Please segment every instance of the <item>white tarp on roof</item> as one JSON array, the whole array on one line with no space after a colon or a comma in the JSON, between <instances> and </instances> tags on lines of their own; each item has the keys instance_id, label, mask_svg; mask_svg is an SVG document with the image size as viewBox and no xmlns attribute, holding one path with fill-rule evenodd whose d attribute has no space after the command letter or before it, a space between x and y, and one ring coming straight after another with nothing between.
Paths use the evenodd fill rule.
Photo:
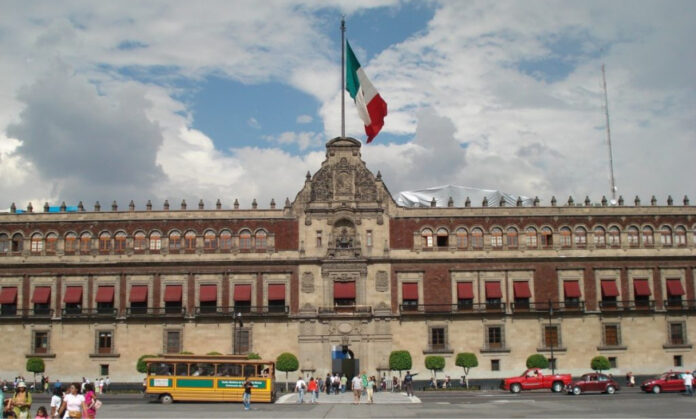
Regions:
<instances>
[{"instance_id":1,"label":"white tarp on roof","mask_svg":"<svg viewBox=\"0 0 696 419\"><path fill-rule=\"evenodd\" d=\"M446 185L441 186L411 191L402 191L395 198L398 205L408 207L430 207L432 199L435 198L437 207L447 207L449 198L453 199L454 207L464 207L467 197L470 199L472 207L481 207L484 199L487 198L489 207L499 207L501 198L505 199L505 206L516 206L518 198L521 198L523 206L533 206L533 199L525 196L519 196L495 190L474 188L470 187L454 185Z\"/></svg>"}]
</instances>

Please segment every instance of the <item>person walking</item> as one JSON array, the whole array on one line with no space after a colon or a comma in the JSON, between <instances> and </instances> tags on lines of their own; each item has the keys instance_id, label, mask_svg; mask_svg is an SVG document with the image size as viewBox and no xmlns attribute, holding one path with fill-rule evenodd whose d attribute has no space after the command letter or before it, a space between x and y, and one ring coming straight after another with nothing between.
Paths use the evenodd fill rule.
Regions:
<instances>
[{"instance_id":1,"label":"person walking","mask_svg":"<svg viewBox=\"0 0 696 419\"><path fill-rule=\"evenodd\" d=\"M84 402L87 408L85 411L88 419L93 419L96 417L97 409L97 397L95 392L95 388L94 384L90 383L86 383L85 386Z\"/></svg>"},{"instance_id":2,"label":"person walking","mask_svg":"<svg viewBox=\"0 0 696 419\"><path fill-rule=\"evenodd\" d=\"M303 402L304 394L307 387L306 383L301 376L297 380L295 389L298 393L298 399L297 404L302 404Z\"/></svg>"},{"instance_id":3,"label":"person walking","mask_svg":"<svg viewBox=\"0 0 696 419\"><path fill-rule=\"evenodd\" d=\"M325 391L327 395L329 395L331 391L332 381L332 377L330 373L327 373L327 375L324 382Z\"/></svg>"},{"instance_id":4,"label":"person walking","mask_svg":"<svg viewBox=\"0 0 696 419\"><path fill-rule=\"evenodd\" d=\"M246 410L250 410L251 391L253 387L253 383L250 380L248 376L246 376L245 379L243 386L244 391L243 398L244 409Z\"/></svg>"},{"instance_id":5,"label":"person walking","mask_svg":"<svg viewBox=\"0 0 696 419\"><path fill-rule=\"evenodd\" d=\"M694 378L691 372L692 371L686 371L683 378L686 391L687 395L693 397L694 393L693 386L693 378Z\"/></svg>"},{"instance_id":6,"label":"person walking","mask_svg":"<svg viewBox=\"0 0 696 419\"><path fill-rule=\"evenodd\" d=\"M376 377L372 376L368 379L367 386L367 400L369 404L371 404L375 401L373 399L375 387L375 378Z\"/></svg>"},{"instance_id":7,"label":"person walking","mask_svg":"<svg viewBox=\"0 0 696 419\"><path fill-rule=\"evenodd\" d=\"M65 412L63 419L74 418L82 418L82 412L87 410L87 407L85 403L85 397L77 391L82 384L74 383L70 385L68 393L64 396L63 401L59 410L64 410Z\"/></svg>"},{"instance_id":8,"label":"person walking","mask_svg":"<svg viewBox=\"0 0 696 419\"><path fill-rule=\"evenodd\" d=\"M414 396L413 391L413 377L418 374L417 373L411 374L410 370L409 370L403 380L404 386L408 397L412 397Z\"/></svg>"},{"instance_id":9,"label":"person walking","mask_svg":"<svg viewBox=\"0 0 696 419\"><path fill-rule=\"evenodd\" d=\"M27 390L26 384L21 380L17 385L13 396L10 402L11 404L11 408L18 419L28 419L32 402L32 396Z\"/></svg>"},{"instance_id":10,"label":"person walking","mask_svg":"<svg viewBox=\"0 0 696 419\"><path fill-rule=\"evenodd\" d=\"M338 373L335 373L335 374L332 379L332 389L335 395L339 395L340 379Z\"/></svg>"},{"instance_id":11,"label":"person walking","mask_svg":"<svg viewBox=\"0 0 696 419\"><path fill-rule=\"evenodd\" d=\"M362 392L362 382L361 378L357 375L356 374L351 381L351 385L354 397L354 401L353 404L360 404L360 400Z\"/></svg>"},{"instance_id":12,"label":"person walking","mask_svg":"<svg viewBox=\"0 0 696 419\"><path fill-rule=\"evenodd\" d=\"M62 388L58 387L54 389L53 396L52 396L49 407L50 407L50 418L60 418L59 410L62 403L63 395Z\"/></svg>"},{"instance_id":13,"label":"person walking","mask_svg":"<svg viewBox=\"0 0 696 419\"><path fill-rule=\"evenodd\" d=\"M342 374L341 378L340 379L340 389L341 393L345 393L347 385L347 382L348 380L345 374Z\"/></svg>"},{"instance_id":14,"label":"person walking","mask_svg":"<svg viewBox=\"0 0 696 419\"><path fill-rule=\"evenodd\" d=\"M317 403L318 393L318 384L314 377L310 377L309 384L308 382L307 388L310 393L311 397L311 404L315 404Z\"/></svg>"}]
</instances>

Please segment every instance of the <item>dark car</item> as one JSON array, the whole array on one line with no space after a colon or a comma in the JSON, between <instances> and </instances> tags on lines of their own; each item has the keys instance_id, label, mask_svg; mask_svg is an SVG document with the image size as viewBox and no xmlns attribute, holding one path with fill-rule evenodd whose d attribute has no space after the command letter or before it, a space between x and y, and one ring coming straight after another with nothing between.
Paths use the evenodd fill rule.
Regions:
<instances>
[{"instance_id":1,"label":"dark car","mask_svg":"<svg viewBox=\"0 0 696 419\"><path fill-rule=\"evenodd\" d=\"M580 379L572 382L566 386L566 390L571 394L578 395L585 392L599 392L612 394L621 389L619 385L613 378L601 373L589 373L583 375Z\"/></svg>"},{"instance_id":2,"label":"dark car","mask_svg":"<svg viewBox=\"0 0 696 419\"><path fill-rule=\"evenodd\" d=\"M664 391L685 391L685 387L683 377L685 373L670 371L657 378L648 380L642 383L641 388L644 392L660 393Z\"/></svg>"}]
</instances>

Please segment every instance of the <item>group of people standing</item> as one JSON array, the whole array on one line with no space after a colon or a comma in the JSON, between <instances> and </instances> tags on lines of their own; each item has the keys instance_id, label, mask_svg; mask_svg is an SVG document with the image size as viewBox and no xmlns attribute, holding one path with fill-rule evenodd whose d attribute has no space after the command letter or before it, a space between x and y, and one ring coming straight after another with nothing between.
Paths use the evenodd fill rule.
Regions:
<instances>
[{"instance_id":1,"label":"group of people standing","mask_svg":"<svg viewBox=\"0 0 696 419\"><path fill-rule=\"evenodd\" d=\"M45 406L40 406L37 410L35 419L64 419L79 418L94 419L101 402L97 399L93 384L85 383L83 393L79 392L83 385L76 383L70 385L68 392L64 394L62 386L58 382L54 389L50 404L50 415ZM21 381L15 387L15 391L12 397L5 402L4 393L0 391L0 404L3 408L2 418L13 418L26 419L30 418L32 403L32 396L25 383Z\"/></svg>"},{"instance_id":2,"label":"group of people standing","mask_svg":"<svg viewBox=\"0 0 696 419\"><path fill-rule=\"evenodd\" d=\"M303 377L299 376L294 389L298 394L297 404L304 403L304 394L308 392L311 397L310 403L314 404L318 403L319 394L324 392L328 395L332 394L337 395L346 391L348 383L348 379L345 374L340 375L336 373L333 375L327 374L326 379L310 377L307 383ZM374 391L378 388L378 379L374 376L368 376L364 370L362 374L354 376L351 382L351 386L354 396L354 404L359 404L363 395L367 396L367 403L374 403Z\"/></svg>"}]
</instances>

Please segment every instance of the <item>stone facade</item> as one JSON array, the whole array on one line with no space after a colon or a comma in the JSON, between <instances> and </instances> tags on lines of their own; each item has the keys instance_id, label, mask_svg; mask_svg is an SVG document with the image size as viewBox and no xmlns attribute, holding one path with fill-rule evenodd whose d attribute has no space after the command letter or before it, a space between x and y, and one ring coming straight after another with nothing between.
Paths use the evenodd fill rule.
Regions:
<instances>
[{"instance_id":1,"label":"stone facade","mask_svg":"<svg viewBox=\"0 0 696 419\"><path fill-rule=\"evenodd\" d=\"M531 353L553 354L559 369L576 374L586 371L593 355L607 355L616 366L612 373L655 373L682 365L688 369L696 366L692 342L696 327L696 249L695 244L696 208L688 204L615 206L587 203L528 207L451 207L406 208L397 206L379 174L370 172L360 158L360 142L345 137L328 141L326 159L293 200L278 208L227 209L171 209L121 210L114 204L110 211L44 212L0 214L0 326L1 379L21 374L27 357L38 356L46 360L48 374L68 380L108 375L115 381L140 381L134 367L139 355L187 351L199 354L255 352L272 359L285 350L297 354L303 374L323 375L330 371L337 347L360 361L360 368L374 373L387 371L389 352L402 348L411 352L414 370L425 372L424 357L433 353L446 357L445 374L459 378L462 370L453 364L458 352L476 352L480 366L472 370L471 378L492 378L518 373Z\"/></svg>"}]
</instances>

